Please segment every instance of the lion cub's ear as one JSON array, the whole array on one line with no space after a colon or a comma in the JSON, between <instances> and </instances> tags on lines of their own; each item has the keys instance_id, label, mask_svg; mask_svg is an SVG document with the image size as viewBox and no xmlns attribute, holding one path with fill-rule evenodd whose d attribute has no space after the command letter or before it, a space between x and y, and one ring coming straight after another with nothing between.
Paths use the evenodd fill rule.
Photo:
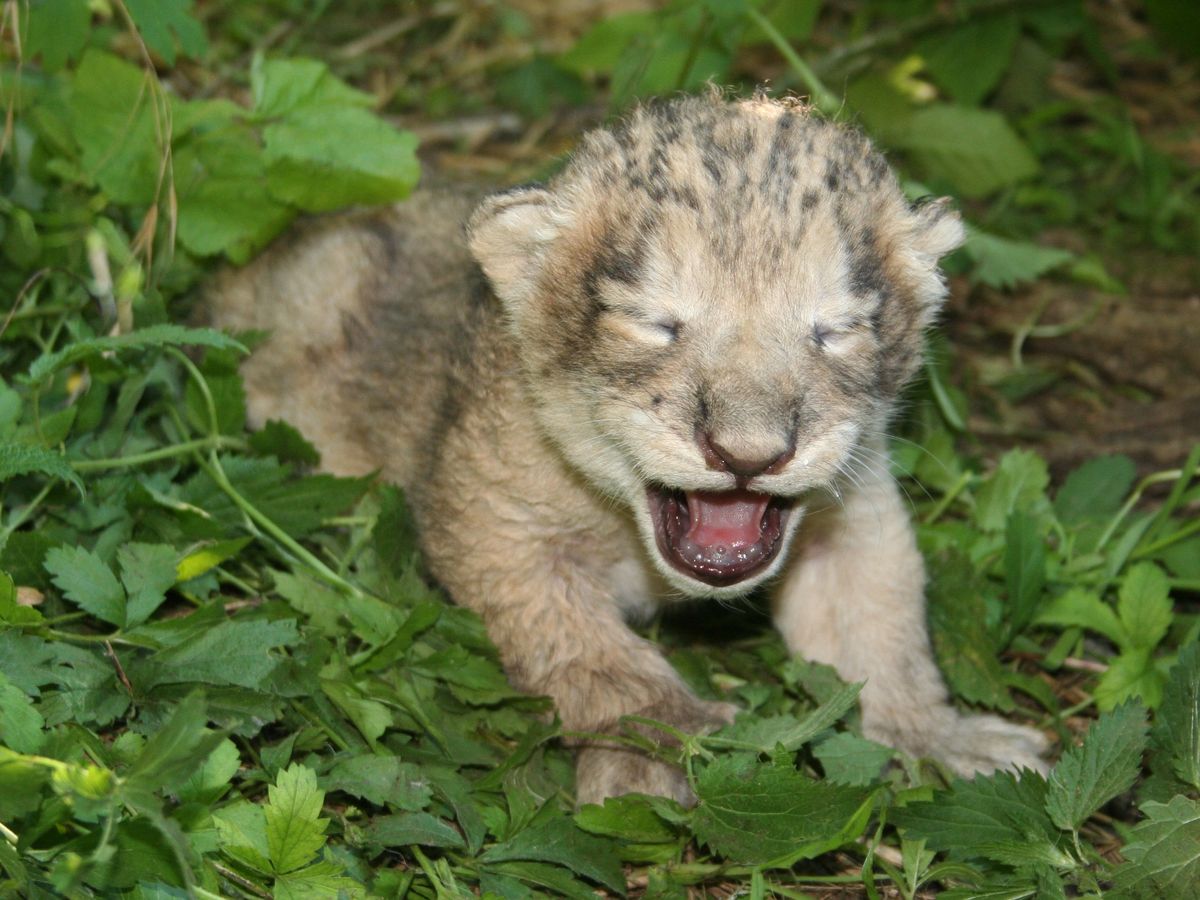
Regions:
<instances>
[{"instance_id":1,"label":"lion cub's ear","mask_svg":"<svg viewBox=\"0 0 1200 900\"><path fill-rule=\"evenodd\" d=\"M964 243L966 235L959 213L953 208L951 198L944 197L918 205L915 210L914 248L917 252L930 258L936 260L956 249Z\"/></svg>"},{"instance_id":2,"label":"lion cub's ear","mask_svg":"<svg viewBox=\"0 0 1200 900\"><path fill-rule=\"evenodd\" d=\"M500 299L509 304L522 303L532 294L540 274L546 250L558 233L559 227L555 220L552 193L540 188L520 188L491 196L485 199L472 215L467 227L467 236L471 252L482 268Z\"/></svg>"},{"instance_id":3,"label":"lion cub's ear","mask_svg":"<svg viewBox=\"0 0 1200 900\"><path fill-rule=\"evenodd\" d=\"M946 295L946 285L938 266L939 259L962 245L966 236L964 227L958 212L953 207L949 197L920 203L911 209L906 229L907 236L903 243L907 251L902 254L901 265L908 272L916 291L917 298L932 316Z\"/></svg>"}]
</instances>

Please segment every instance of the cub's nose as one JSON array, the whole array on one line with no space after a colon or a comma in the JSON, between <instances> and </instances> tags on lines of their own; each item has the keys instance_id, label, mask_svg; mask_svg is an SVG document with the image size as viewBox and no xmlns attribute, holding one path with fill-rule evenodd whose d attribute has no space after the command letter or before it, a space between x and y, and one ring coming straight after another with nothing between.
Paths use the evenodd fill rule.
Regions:
<instances>
[{"instance_id":1,"label":"cub's nose","mask_svg":"<svg viewBox=\"0 0 1200 900\"><path fill-rule=\"evenodd\" d=\"M794 433L789 437L787 447L780 452L776 447L765 451L754 448L733 452L706 431L698 428L696 432L696 439L709 468L729 472L741 478L749 478L764 474L774 474L781 470L794 456L796 448L796 437Z\"/></svg>"}]
</instances>

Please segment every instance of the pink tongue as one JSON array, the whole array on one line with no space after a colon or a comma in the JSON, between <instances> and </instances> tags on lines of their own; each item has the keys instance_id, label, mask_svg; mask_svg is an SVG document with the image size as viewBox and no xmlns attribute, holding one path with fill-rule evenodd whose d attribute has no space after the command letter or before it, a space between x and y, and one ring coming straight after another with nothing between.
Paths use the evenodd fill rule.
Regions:
<instances>
[{"instance_id":1,"label":"pink tongue","mask_svg":"<svg viewBox=\"0 0 1200 900\"><path fill-rule=\"evenodd\" d=\"M769 501L769 496L742 491L721 492L687 492L686 496L690 521L687 539L702 547L710 548L720 546L733 550L752 545L759 542L764 515Z\"/></svg>"}]
</instances>

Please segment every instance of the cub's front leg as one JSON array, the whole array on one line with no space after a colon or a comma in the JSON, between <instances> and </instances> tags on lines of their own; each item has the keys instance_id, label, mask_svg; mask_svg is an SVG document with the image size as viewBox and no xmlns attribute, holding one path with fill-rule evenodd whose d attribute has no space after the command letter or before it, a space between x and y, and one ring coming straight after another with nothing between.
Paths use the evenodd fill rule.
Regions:
<instances>
[{"instance_id":1,"label":"cub's front leg","mask_svg":"<svg viewBox=\"0 0 1200 900\"><path fill-rule=\"evenodd\" d=\"M911 754L938 758L960 775L1025 768L1047 771L1042 757L1048 744L1041 732L989 715L964 716L950 705L947 689L933 659L925 617L923 564L899 490L887 473L878 469L865 473L861 483L845 495L843 503L814 514L798 537L791 568L774 596L776 622L790 650L810 660L831 664L847 681L865 681L861 696L864 734Z\"/></svg>"},{"instance_id":2,"label":"cub's front leg","mask_svg":"<svg viewBox=\"0 0 1200 900\"><path fill-rule=\"evenodd\" d=\"M474 530L471 521L457 518L455 533L474 531L478 539L443 555L455 543L436 525L426 541L431 566L458 603L479 612L514 686L524 691L551 697L566 732L621 733L623 716L634 715L660 721L690 733L710 731L732 721L735 706L705 701L694 695L654 645L634 634L625 623L609 584L604 535L566 531L561 524L536 520L549 511L524 501L505 501L493 494L487 505L490 528ZM686 804L695 800L681 770L645 754L600 740L569 740L577 749L577 803L601 803L606 797L635 792L667 796ZM639 725L640 732L664 744L670 737Z\"/></svg>"}]
</instances>

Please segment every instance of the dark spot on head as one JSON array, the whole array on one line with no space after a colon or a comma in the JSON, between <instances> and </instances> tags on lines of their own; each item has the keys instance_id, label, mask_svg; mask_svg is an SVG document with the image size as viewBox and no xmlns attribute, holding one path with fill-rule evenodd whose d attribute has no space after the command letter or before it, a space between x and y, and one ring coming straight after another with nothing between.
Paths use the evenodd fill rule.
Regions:
<instances>
[{"instance_id":1,"label":"dark spot on head","mask_svg":"<svg viewBox=\"0 0 1200 900\"><path fill-rule=\"evenodd\" d=\"M820 197L817 191L810 189L804 192L802 196L801 205L804 211L809 212L817 206L820 201Z\"/></svg>"}]
</instances>

